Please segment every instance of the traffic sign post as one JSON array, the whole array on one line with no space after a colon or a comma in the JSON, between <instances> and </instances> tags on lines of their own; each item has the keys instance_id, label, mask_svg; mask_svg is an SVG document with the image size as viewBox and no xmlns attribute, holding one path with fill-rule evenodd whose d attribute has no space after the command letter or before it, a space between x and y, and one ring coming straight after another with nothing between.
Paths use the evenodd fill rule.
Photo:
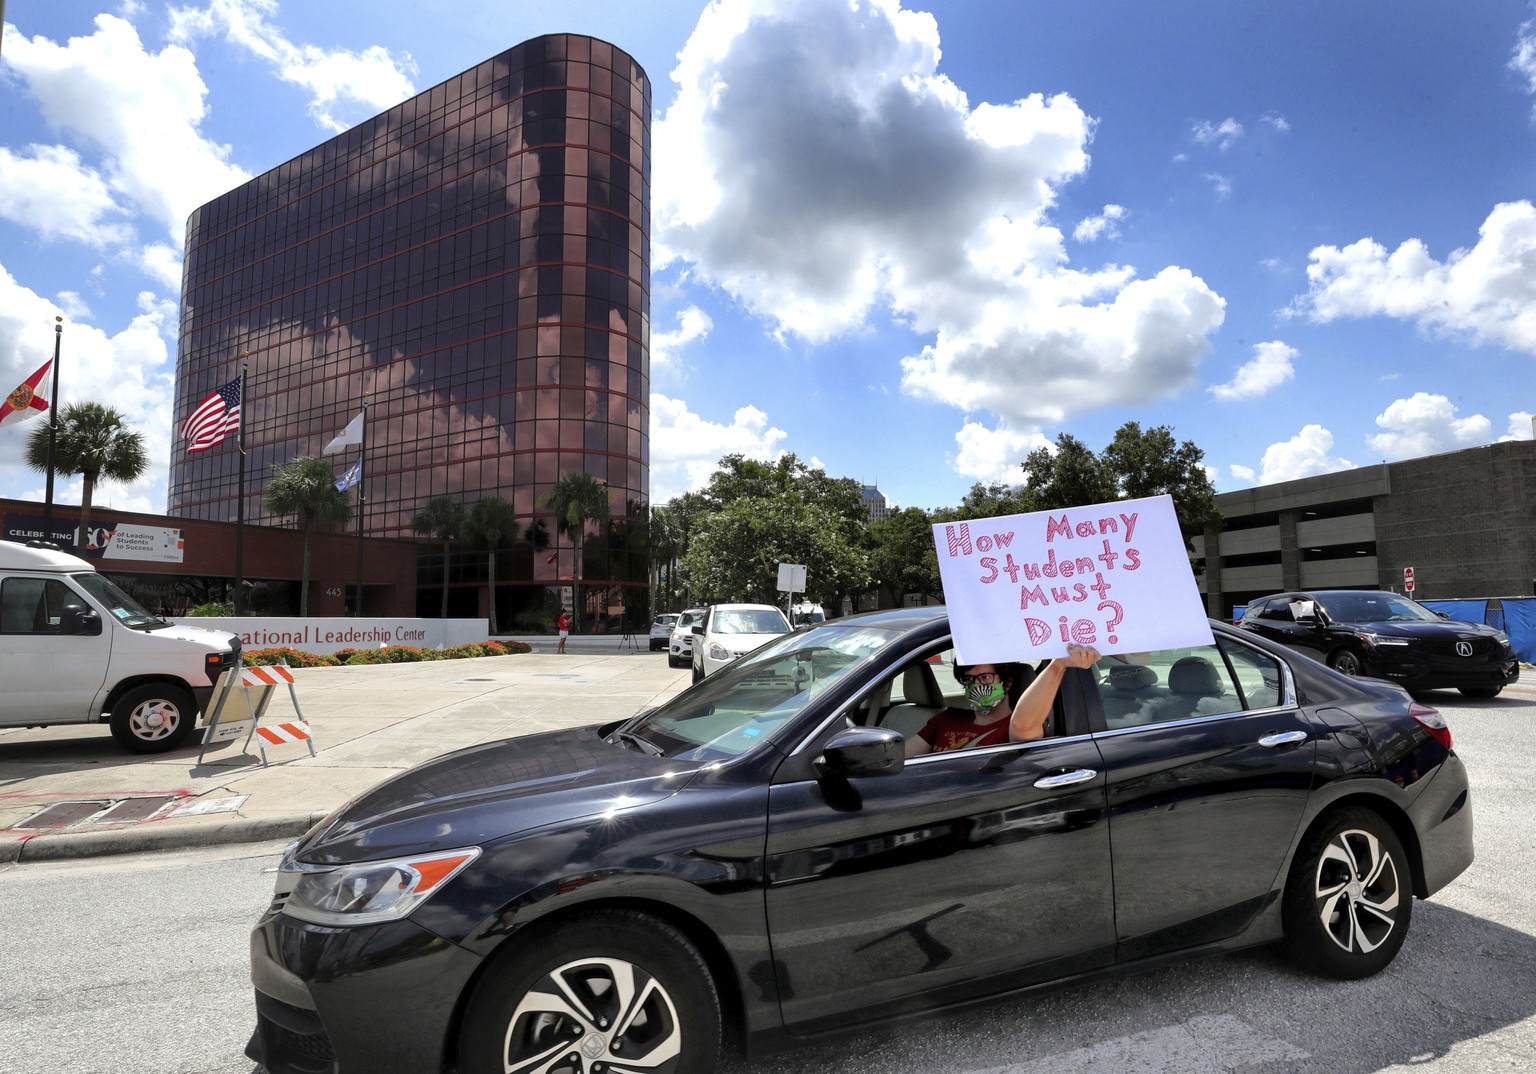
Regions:
<instances>
[{"instance_id":1,"label":"traffic sign post","mask_svg":"<svg viewBox=\"0 0 1536 1074\"><path fill-rule=\"evenodd\" d=\"M1414 568L1410 566L1404 568L1403 575L1405 592L1409 594L1413 593L1415 586Z\"/></svg>"}]
</instances>

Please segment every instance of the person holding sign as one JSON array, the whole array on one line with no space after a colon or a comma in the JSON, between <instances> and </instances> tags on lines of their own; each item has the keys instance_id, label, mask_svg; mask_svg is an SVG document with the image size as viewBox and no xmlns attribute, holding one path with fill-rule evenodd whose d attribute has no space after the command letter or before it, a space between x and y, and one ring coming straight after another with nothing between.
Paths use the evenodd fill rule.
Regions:
<instances>
[{"instance_id":1,"label":"person holding sign","mask_svg":"<svg viewBox=\"0 0 1536 1074\"><path fill-rule=\"evenodd\" d=\"M1010 741L1031 741L1042 737L1066 668L1091 668L1101 656L1095 647L1069 643L1067 656L1055 658L1046 665L1011 706L1007 701L1018 674L1018 665L985 663L970 665L956 664L954 674L965 688L970 711L952 707L942 710L904 743L907 757L964 748L1005 744Z\"/></svg>"}]
</instances>

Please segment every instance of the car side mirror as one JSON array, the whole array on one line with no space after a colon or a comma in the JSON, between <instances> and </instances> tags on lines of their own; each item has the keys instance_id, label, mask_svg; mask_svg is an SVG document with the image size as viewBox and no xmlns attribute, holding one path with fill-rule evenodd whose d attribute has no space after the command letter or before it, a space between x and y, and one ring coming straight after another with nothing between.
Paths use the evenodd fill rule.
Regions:
<instances>
[{"instance_id":1,"label":"car side mirror","mask_svg":"<svg viewBox=\"0 0 1536 1074\"><path fill-rule=\"evenodd\" d=\"M700 636L704 633L704 629L702 625L696 625L691 628L692 635Z\"/></svg>"},{"instance_id":2,"label":"car side mirror","mask_svg":"<svg viewBox=\"0 0 1536 1074\"><path fill-rule=\"evenodd\" d=\"M892 728L870 727L851 727L837 732L827 743L814 765L820 775L847 778L889 775L902 771L905 759L905 737Z\"/></svg>"},{"instance_id":3,"label":"car side mirror","mask_svg":"<svg viewBox=\"0 0 1536 1074\"><path fill-rule=\"evenodd\" d=\"M101 634L102 626L98 613L78 605L68 605L61 610L59 625L60 635L74 635L95 636Z\"/></svg>"},{"instance_id":4,"label":"car side mirror","mask_svg":"<svg viewBox=\"0 0 1536 1074\"><path fill-rule=\"evenodd\" d=\"M1444 620L1450 620L1451 618L1450 613L1443 611L1435 611L1437 616Z\"/></svg>"}]
</instances>

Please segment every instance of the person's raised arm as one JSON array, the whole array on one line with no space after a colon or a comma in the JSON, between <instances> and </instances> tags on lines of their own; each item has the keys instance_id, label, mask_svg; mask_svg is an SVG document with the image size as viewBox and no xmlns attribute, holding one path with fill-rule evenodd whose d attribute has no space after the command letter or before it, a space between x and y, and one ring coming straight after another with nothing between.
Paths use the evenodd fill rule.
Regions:
<instances>
[{"instance_id":1,"label":"person's raised arm","mask_svg":"<svg viewBox=\"0 0 1536 1074\"><path fill-rule=\"evenodd\" d=\"M1050 714L1065 671L1069 667L1090 668L1101 656L1092 646L1069 644L1067 657L1052 659L1020 696L1010 719L1010 739L1028 741L1043 737L1045 723Z\"/></svg>"}]
</instances>

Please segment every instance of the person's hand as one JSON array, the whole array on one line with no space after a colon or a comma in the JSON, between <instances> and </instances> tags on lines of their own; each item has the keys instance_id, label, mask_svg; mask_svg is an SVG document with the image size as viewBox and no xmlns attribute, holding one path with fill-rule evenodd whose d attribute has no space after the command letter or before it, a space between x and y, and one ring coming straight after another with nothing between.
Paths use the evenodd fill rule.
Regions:
<instances>
[{"instance_id":1,"label":"person's hand","mask_svg":"<svg viewBox=\"0 0 1536 1074\"><path fill-rule=\"evenodd\" d=\"M1068 655L1064 659L1065 666L1082 669L1090 668L1099 660L1101 655L1095 647L1071 643L1068 646Z\"/></svg>"}]
</instances>

